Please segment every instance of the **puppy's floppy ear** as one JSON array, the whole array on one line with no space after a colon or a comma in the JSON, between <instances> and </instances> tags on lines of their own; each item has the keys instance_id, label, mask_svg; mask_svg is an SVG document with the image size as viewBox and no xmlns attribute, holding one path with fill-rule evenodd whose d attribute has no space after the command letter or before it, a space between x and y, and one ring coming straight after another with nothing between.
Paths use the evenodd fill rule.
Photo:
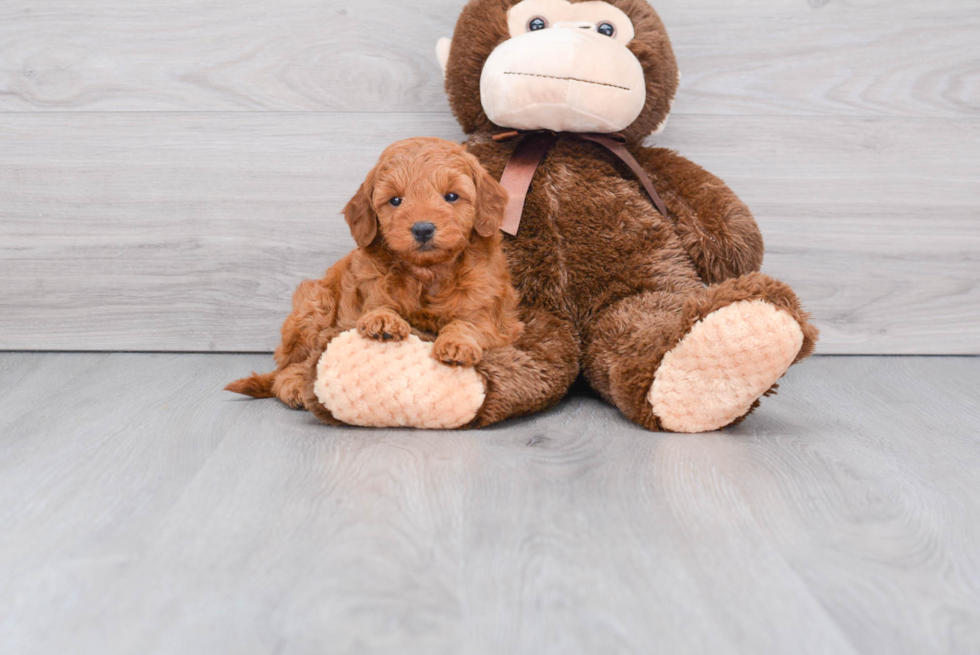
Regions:
<instances>
[{"instance_id":1,"label":"puppy's floppy ear","mask_svg":"<svg viewBox=\"0 0 980 655\"><path fill-rule=\"evenodd\" d=\"M471 159L471 164L476 191L475 212L474 226L478 234L484 237L490 237L501 227L509 197L508 193L501 184L490 175L474 156L468 155Z\"/></svg>"},{"instance_id":2,"label":"puppy's floppy ear","mask_svg":"<svg viewBox=\"0 0 980 655\"><path fill-rule=\"evenodd\" d=\"M352 235L358 247L363 248L371 244L377 235L378 229L378 220L370 199L373 194L373 185L369 180L362 183L358 191L345 207L343 213Z\"/></svg>"}]
</instances>

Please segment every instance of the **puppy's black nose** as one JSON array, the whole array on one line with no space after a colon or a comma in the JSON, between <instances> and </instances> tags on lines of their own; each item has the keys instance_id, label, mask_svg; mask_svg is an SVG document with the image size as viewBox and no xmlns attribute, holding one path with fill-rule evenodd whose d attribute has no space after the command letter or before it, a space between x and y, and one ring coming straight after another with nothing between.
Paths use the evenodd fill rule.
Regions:
<instances>
[{"instance_id":1,"label":"puppy's black nose","mask_svg":"<svg viewBox=\"0 0 980 655\"><path fill-rule=\"evenodd\" d=\"M436 231L435 225L429 222L422 222L412 225L411 232L416 241L423 244L429 242L433 237Z\"/></svg>"}]
</instances>

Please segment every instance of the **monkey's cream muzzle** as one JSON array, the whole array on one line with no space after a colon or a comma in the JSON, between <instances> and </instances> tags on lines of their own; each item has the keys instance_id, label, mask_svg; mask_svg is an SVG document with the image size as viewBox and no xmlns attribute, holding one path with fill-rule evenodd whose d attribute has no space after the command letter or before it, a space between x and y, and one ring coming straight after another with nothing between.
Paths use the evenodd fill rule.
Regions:
<instances>
[{"instance_id":1,"label":"monkey's cream muzzle","mask_svg":"<svg viewBox=\"0 0 980 655\"><path fill-rule=\"evenodd\" d=\"M628 128L642 112L646 99L645 79L641 64L626 47L595 31L594 26L575 23L558 24L551 28L522 34L503 43L494 50L483 69L481 80L481 101L488 118L497 126L525 130L547 129L557 131L613 133Z\"/></svg>"}]
</instances>

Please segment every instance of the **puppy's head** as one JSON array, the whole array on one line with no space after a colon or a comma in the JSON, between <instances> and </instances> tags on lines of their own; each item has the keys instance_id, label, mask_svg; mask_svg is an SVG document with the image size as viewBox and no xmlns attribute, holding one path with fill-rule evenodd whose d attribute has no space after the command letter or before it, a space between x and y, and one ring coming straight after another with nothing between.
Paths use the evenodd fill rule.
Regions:
<instances>
[{"instance_id":1,"label":"puppy's head","mask_svg":"<svg viewBox=\"0 0 980 655\"><path fill-rule=\"evenodd\" d=\"M398 142L388 147L357 193L345 208L344 214L357 245L363 249L381 239L398 258L417 266L431 266L452 260L475 238L494 237L501 226L508 193L485 170L476 158L465 151L464 146L435 138L416 138Z\"/></svg>"}]
</instances>

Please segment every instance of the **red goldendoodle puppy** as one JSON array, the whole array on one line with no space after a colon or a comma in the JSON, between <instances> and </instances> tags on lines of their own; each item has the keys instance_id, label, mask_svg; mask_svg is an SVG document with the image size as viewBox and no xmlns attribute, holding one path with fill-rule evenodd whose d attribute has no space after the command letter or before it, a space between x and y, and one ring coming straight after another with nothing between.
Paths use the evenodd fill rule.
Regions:
<instances>
[{"instance_id":1,"label":"red goldendoodle puppy","mask_svg":"<svg viewBox=\"0 0 980 655\"><path fill-rule=\"evenodd\" d=\"M438 335L431 354L446 365L473 366L480 361L484 350L515 342L523 327L517 316L517 295L511 284L499 230L508 194L461 145L434 138L417 138L398 142L387 148L343 213L358 247L329 269L323 279L302 281L293 296L293 310L282 328L282 342L275 352L277 371L241 379L225 387L230 391L254 397L275 397L295 408L303 407L303 393L308 383L309 359L322 351L330 337L355 327L366 338L388 341L406 339L413 328Z\"/></svg>"}]
</instances>

